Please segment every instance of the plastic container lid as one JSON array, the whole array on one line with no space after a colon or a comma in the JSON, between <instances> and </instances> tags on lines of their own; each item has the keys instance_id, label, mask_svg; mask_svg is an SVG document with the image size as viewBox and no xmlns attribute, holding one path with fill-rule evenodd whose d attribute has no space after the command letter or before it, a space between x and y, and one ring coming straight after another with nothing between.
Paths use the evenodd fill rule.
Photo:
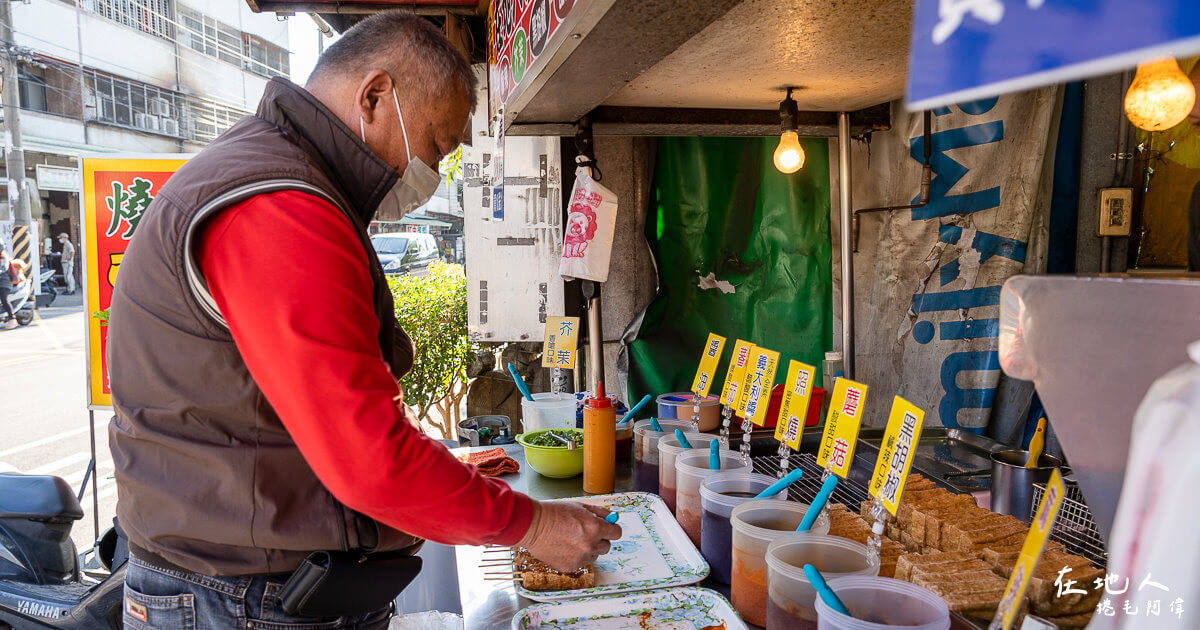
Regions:
<instances>
[{"instance_id":1,"label":"plastic container lid","mask_svg":"<svg viewBox=\"0 0 1200 630\"><path fill-rule=\"evenodd\" d=\"M669 433L665 433L657 440L657 446L659 454L668 454L676 457L680 454L687 450L680 445L678 440L673 434L673 430ZM710 434L698 433L694 433L684 430L685 436L692 445L692 450L702 450L707 455L710 442L719 439L719 436ZM663 428L668 428L664 423ZM685 422L690 426L691 422Z\"/></svg>"},{"instance_id":2,"label":"plastic container lid","mask_svg":"<svg viewBox=\"0 0 1200 630\"><path fill-rule=\"evenodd\" d=\"M587 408L588 407L596 409L613 407L610 399L605 395L603 381L599 381L594 396L586 401Z\"/></svg>"},{"instance_id":3,"label":"plastic container lid","mask_svg":"<svg viewBox=\"0 0 1200 630\"><path fill-rule=\"evenodd\" d=\"M819 598L803 570L804 564L812 564L828 579L846 576L876 576L880 567L879 559L872 559L867 546L842 537L810 533L791 533L777 538L767 548L765 559L768 570L769 597L776 606L803 619L817 619L815 604Z\"/></svg>"},{"instance_id":4,"label":"plastic container lid","mask_svg":"<svg viewBox=\"0 0 1200 630\"><path fill-rule=\"evenodd\" d=\"M690 449L695 452L680 453L676 458L675 467L678 475L686 477L696 478L697 487L704 477L722 473L709 469L709 462L710 452L706 449ZM739 452L728 450L720 450L721 466L723 471L746 471L746 465Z\"/></svg>"},{"instance_id":5,"label":"plastic container lid","mask_svg":"<svg viewBox=\"0 0 1200 630\"><path fill-rule=\"evenodd\" d=\"M947 630L951 624L950 614L946 602L927 589L901 580L879 577L841 577L828 581L830 586L855 617L849 617L831 609L818 597L815 604L819 630L887 630L898 628L909 630Z\"/></svg>"},{"instance_id":6,"label":"plastic container lid","mask_svg":"<svg viewBox=\"0 0 1200 630\"><path fill-rule=\"evenodd\" d=\"M690 421L666 419L658 419L660 426L665 430L661 432L654 431L649 419L634 421L634 434L640 436L648 436L653 438L650 442L656 449L658 442L658 436L673 434L675 429L682 429L689 437L694 434L699 435Z\"/></svg>"},{"instance_id":7,"label":"plastic container lid","mask_svg":"<svg viewBox=\"0 0 1200 630\"><path fill-rule=\"evenodd\" d=\"M759 493L774 483L776 479L766 475L743 470L724 471L711 475L702 481L700 491L703 510L728 518L735 507L748 501L757 500L752 497L738 497L721 494L727 492L746 492ZM787 495L786 488L768 499L786 501Z\"/></svg>"},{"instance_id":8,"label":"plastic container lid","mask_svg":"<svg viewBox=\"0 0 1200 630\"><path fill-rule=\"evenodd\" d=\"M767 499L754 499L743 503L734 508L731 514L731 522L735 532L752 538L764 546L783 535L795 534L795 530L810 506L805 503ZM828 516L820 515L812 527L811 532L824 534L829 531L830 524ZM791 526L787 529L773 527L767 525Z\"/></svg>"},{"instance_id":9,"label":"plastic container lid","mask_svg":"<svg viewBox=\"0 0 1200 630\"><path fill-rule=\"evenodd\" d=\"M693 400L694 395L690 392L673 392L659 395L656 399L656 403L661 406L686 407L693 407L698 405ZM710 395L701 399L698 404L702 407L717 405L719 404L719 397Z\"/></svg>"}]
</instances>

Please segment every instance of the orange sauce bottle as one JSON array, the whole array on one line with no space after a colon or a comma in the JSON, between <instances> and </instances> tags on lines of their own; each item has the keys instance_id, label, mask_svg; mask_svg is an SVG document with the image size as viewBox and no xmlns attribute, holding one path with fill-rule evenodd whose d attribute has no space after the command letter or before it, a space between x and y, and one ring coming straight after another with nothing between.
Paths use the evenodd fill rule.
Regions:
<instances>
[{"instance_id":1,"label":"orange sauce bottle","mask_svg":"<svg viewBox=\"0 0 1200 630\"><path fill-rule=\"evenodd\" d=\"M594 397L587 400L583 413L584 421L584 439L583 448L584 454L583 491L589 494L607 494L613 492L614 485L616 423L616 410L604 392L603 383L599 381Z\"/></svg>"}]
</instances>

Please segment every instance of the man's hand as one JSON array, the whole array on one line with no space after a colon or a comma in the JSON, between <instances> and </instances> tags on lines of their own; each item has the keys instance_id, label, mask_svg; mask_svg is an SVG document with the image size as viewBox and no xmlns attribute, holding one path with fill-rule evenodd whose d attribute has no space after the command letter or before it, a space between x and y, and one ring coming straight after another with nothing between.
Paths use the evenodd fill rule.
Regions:
<instances>
[{"instance_id":1,"label":"man's hand","mask_svg":"<svg viewBox=\"0 0 1200 630\"><path fill-rule=\"evenodd\" d=\"M604 520L609 511L601 507L570 502L553 501L535 503L535 518L519 545L530 551L533 556L555 569L564 572L574 571L592 562L610 550L610 541L619 539L622 535L621 528Z\"/></svg>"}]
</instances>

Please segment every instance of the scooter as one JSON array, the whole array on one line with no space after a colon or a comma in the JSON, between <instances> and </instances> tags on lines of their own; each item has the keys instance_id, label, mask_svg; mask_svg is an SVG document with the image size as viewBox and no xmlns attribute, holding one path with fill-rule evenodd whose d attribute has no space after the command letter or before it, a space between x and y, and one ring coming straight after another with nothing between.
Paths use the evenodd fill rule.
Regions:
<instances>
[{"instance_id":1,"label":"scooter","mask_svg":"<svg viewBox=\"0 0 1200 630\"><path fill-rule=\"evenodd\" d=\"M43 268L40 273L40 282L42 293L36 296L36 308L44 308L50 306L54 301L58 293L58 289L56 289L54 279L54 273L52 269Z\"/></svg>"},{"instance_id":2,"label":"scooter","mask_svg":"<svg viewBox=\"0 0 1200 630\"><path fill-rule=\"evenodd\" d=\"M73 523L84 516L78 497L62 478L28 474L0 473L0 629L24 630L28 629L93 630L122 628L123 583L128 552L124 536L117 524L104 533L93 549L79 556L70 535ZM95 570L80 571L92 553L99 562Z\"/></svg>"},{"instance_id":3,"label":"scooter","mask_svg":"<svg viewBox=\"0 0 1200 630\"><path fill-rule=\"evenodd\" d=\"M22 326L30 324L34 318L35 299L30 299L36 297L31 295L32 283L27 280L14 286L8 297L9 303L15 315L16 322ZM9 318L7 312L0 310L0 324L5 323Z\"/></svg>"}]
</instances>

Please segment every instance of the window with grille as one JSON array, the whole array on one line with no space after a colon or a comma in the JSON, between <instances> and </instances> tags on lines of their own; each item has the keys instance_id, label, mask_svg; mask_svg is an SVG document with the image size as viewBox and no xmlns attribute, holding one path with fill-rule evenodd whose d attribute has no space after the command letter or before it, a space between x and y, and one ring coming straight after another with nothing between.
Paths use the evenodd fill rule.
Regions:
<instances>
[{"instance_id":1,"label":"window with grille","mask_svg":"<svg viewBox=\"0 0 1200 630\"><path fill-rule=\"evenodd\" d=\"M250 112L143 83L109 75L89 69L85 71L85 112L88 120L203 143L211 141Z\"/></svg>"},{"instance_id":2,"label":"window with grille","mask_svg":"<svg viewBox=\"0 0 1200 630\"><path fill-rule=\"evenodd\" d=\"M281 76L286 77L290 75L289 51L259 37L243 33L244 66L247 71L266 77Z\"/></svg>"},{"instance_id":3,"label":"window with grille","mask_svg":"<svg viewBox=\"0 0 1200 630\"><path fill-rule=\"evenodd\" d=\"M76 0L79 7L96 13L118 23L167 40L174 40L173 18L174 12L171 0Z\"/></svg>"},{"instance_id":4,"label":"window with grille","mask_svg":"<svg viewBox=\"0 0 1200 630\"><path fill-rule=\"evenodd\" d=\"M185 6L178 5L179 23L179 43L208 56L236 65L241 65L242 52L241 33L238 29L221 22L210 16Z\"/></svg>"}]
</instances>

